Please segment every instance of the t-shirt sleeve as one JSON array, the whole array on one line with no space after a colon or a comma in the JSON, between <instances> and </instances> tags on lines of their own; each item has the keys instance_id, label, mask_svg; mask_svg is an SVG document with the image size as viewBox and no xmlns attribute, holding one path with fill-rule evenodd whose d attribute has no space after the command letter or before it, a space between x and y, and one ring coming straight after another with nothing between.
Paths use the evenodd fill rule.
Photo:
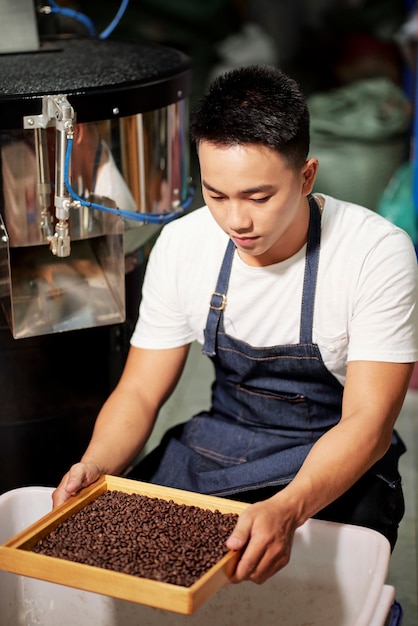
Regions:
<instances>
[{"instance_id":1,"label":"t-shirt sleeve","mask_svg":"<svg viewBox=\"0 0 418 626\"><path fill-rule=\"evenodd\" d=\"M350 326L350 336L348 354L348 360L374 360L394 362L412 362L418 360L418 311L417 306L418 286L417 261L415 251L410 239L402 230L395 229L378 243L365 259L356 287L355 303Z\"/></svg>"}]
</instances>

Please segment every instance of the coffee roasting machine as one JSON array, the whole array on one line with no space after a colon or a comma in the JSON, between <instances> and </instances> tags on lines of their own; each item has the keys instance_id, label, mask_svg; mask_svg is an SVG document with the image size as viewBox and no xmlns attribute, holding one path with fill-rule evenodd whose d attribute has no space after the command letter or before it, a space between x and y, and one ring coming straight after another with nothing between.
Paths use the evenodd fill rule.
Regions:
<instances>
[{"instance_id":1,"label":"coffee roasting machine","mask_svg":"<svg viewBox=\"0 0 418 626\"><path fill-rule=\"evenodd\" d=\"M0 483L0 492L11 487L56 480L50 469L37 476L34 465L36 457L27 452L27 441L34 438L35 422L45 421L47 455L62 431L71 430L64 418L80 420L85 439L91 429L91 423L108 391L103 381L108 375L108 350L120 351L113 329L120 333L126 320L127 301L132 300L134 315L138 305L140 285L132 295L127 287L138 266L138 251L157 234L162 225L182 214L189 206L193 195L189 177L188 102L191 86L191 63L184 53L158 44L110 40L104 30L100 36L62 35L39 37L39 15L61 10L58 5L50 0L35 5L33 0L15 0L0 7L0 310L0 384L3 390L1 423L4 461L10 455L9 467L2 467L0 474L21 475L25 457L32 457L27 472L14 482ZM65 425L51 429L51 420L58 420ZM62 451L56 450L57 458L64 459Z\"/></svg>"},{"instance_id":2,"label":"coffee roasting machine","mask_svg":"<svg viewBox=\"0 0 418 626\"><path fill-rule=\"evenodd\" d=\"M13 51L2 35L0 46L7 46L1 57L0 134L2 183L1 292L2 305L14 337L18 338L120 322L124 320L124 231L128 232L129 247L139 246L158 226L180 213L188 202L187 99L190 88L190 70L188 60L179 52L159 46L141 45L89 38L61 38L38 46L36 40L29 41L30 49ZM0 21L10 26L10 10ZM33 3L25 1L27 18Z\"/></svg>"}]
</instances>

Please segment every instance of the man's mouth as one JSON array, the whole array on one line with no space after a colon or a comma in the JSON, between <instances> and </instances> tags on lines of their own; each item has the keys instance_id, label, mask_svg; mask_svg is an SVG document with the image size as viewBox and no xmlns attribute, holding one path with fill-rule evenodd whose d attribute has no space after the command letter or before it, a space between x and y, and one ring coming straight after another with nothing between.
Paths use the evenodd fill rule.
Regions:
<instances>
[{"instance_id":1,"label":"man's mouth","mask_svg":"<svg viewBox=\"0 0 418 626\"><path fill-rule=\"evenodd\" d=\"M236 245L239 246L245 247L250 246L258 239L258 237L238 236L232 236L232 238Z\"/></svg>"}]
</instances>

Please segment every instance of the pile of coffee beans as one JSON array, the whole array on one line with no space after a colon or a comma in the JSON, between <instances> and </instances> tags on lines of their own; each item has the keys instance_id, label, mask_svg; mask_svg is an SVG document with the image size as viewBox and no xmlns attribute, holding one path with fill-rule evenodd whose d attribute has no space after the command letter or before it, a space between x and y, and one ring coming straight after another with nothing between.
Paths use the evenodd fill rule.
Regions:
<instances>
[{"instance_id":1,"label":"pile of coffee beans","mask_svg":"<svg viewBox=\"0 0 418 626\"><path fill-rule=\"evenodd\" d=\"M78 512L69 517L46 536L38 541L32 551L38 553L158 581L189 587L222 558L227 552L225 542L236 524L238 514L224 514L217 510L213 511L194 506L177 504L173 501L136 494L130 494L115 490L108 490Z\"/></svg>"}]
</instances>

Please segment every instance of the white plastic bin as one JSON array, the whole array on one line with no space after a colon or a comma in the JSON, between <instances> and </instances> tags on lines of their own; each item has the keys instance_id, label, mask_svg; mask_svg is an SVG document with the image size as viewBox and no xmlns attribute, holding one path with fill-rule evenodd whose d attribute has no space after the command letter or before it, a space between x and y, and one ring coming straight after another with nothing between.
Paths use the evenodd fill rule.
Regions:
<instances>
[{"instance_id":1,"label":"white plastic bin","mask_svg":"<svg viewBox=\"0 0 418 626\"><path fill-rule=\"evenodd\" d=\"M0 626L177 626L284 626L384 626L387 622L394 596L394 587L385 584L390 556L389 542L375 530L309 519L296 533L290 564L261 586L245 583L224 587L192 616L185 616L51 583L0 571ZM0 544L44 515L51 509L51 489L43 487L26 487L13 490L0 495Z\"/></svg>"}]
</instances>

